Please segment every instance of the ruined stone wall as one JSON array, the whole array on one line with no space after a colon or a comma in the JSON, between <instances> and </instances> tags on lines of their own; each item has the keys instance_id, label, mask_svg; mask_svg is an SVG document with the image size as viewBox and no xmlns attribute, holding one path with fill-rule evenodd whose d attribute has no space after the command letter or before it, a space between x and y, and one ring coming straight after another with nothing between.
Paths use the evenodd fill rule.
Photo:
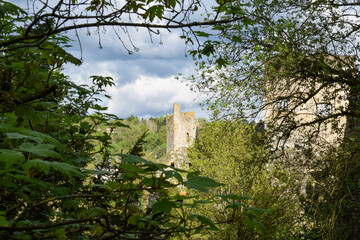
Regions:
<instances>
[{"instance_id":1,"label":"ruined stone wall","mask_svg":"<svg viewBox=\"0 0 360 240\"><path fill-rule=\"evenodd\" d=\"M167 114L166 117L167 142L167 153L176 156L180 156L180 158L186 157L186 149L194 143L196 136L196 131L198 126L198 122L195 118L195 114L193 111L181 113L181 109L179 103L174 103L173 108L173 115Z\"/></svg>"},{"instance_id":2,"label":"ruined stone wall","mask_svg":"<svg viewBox=\"0 0 360 240\"><path fill-rule=\"evenodd\" d=\"M314 150L318 151L325 146L336 146L343 141L347 129L348 120L342 113L349 105L349 92L345 85L325 80L329 82L318 81L316 78L301 79L294 77L267 83L266 90L264 116L265 114L265 124L271 128L275 129L279 132L278 136L274 136L274 140L278 140L282 133L281 125L288 124L299 127L292 131L286 142L280 141L280 146L283 142L286 149L294 149L298 145L303 145L311 140ZM351 56L328 56L324 62L335 69L338 68L343 70L356 67L354 58ZM331 77L337 78L338 76L334 73ZM329 120L325 119L329 116Z\"/></svg>"},{"instance_id":3,"label":"ruined stone wall","mask_svg":"<svg viewBox=\"0 0 360 240\"><path fill-rule=\"evenodd\" d=\"M275 99L281 97L281 93L285 96L295 96L295 92L302 92L306 93L308 91L305 87L294 89L296 88L290 85L286 92L283 88L278 95L275 90L271 91L272 95L266 98L266 104L264 113L265 117L265 123L277 127L282 123L282 116L287 116L291 114L292 119L298 126L302 125L306 126L297 129L293 131L291 136L286 141L285 147L289 149L294 149L296 144L300 142L306 142L310 134L316 133L316 140L314 139L317 146L323 147L326 145L331 145L333 146L340 142L339 139L343 139L347 120L344 116L337 117L336 122L336 129L333 120L322 122L321 127L316 124L311 124L307 126L308 123L316 122L316 118L339 114L348 105L348 101L346 101L346 94L339 85L328 87L323 89L305 103L300 104L289 97L281 102L275 102ZM328 110L324 108L321 112L319 107L325 106L328 106ZM332 95L331 100L326 96ZM321 88L317 87L318 83L315 88ZM272 102L274 104L268 104Z\"/></svg>"},{"instance_id":4,"label":"ruined stone wall","mask_svg":"<svg viewBox=\"0 0 360 240\"><path fill-rule=\"evenodd\" d=\"M167 114L166 116L167 138L167 153L178 150L182 148L188 148L194 142L196 135L196 129L198 124L195 118L195 112L189 112L181 113L180 111L181 109L179 103L174 103L173 108L173 115Z\"/></svg>"}]
</instances>

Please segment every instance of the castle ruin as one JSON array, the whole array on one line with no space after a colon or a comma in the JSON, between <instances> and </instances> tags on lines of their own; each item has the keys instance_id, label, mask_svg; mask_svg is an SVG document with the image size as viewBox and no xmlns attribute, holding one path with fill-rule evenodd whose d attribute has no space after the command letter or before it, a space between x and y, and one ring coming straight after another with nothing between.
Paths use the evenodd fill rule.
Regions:
<instances>
[{"instance_id":1,"label":"castle ruin","mask_svg":"<svg viewBox=\"0 0 360 240\"><path fill-rule=\"evenodd\" d=\"M198 124L198 122L195 118L195 111L181 113L180 111L181 109L179 103L174 103L173 108L173 115L167 114L166 117L167 144L167 154L171 154L171 164L177 167L181 167L179 163L184 161L186 157L186 149L192 145L195 141Z\"/></svg>"}]
</instances>

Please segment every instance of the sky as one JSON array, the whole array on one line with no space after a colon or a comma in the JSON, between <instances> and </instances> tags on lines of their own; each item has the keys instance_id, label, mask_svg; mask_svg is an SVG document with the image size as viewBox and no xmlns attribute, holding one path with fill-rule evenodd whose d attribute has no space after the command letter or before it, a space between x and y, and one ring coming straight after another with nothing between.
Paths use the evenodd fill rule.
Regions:
<instances>
[{"instance_id":1,"label":"sky","mask_svg":"<svg viewBox=\"0 0 360 240\"><path fill-rule=\"evenodd\" d=\"M191 56L186 56L188 48L180 37L180 32L176 30L162 32L161 36L155 35L150 36L146 30L130 30L131 39L136 49L132 45L127 37L122 34L122 39L125 43L125 47L111 28L107 28L105 32L101 30L101 44L99 44L98 34L94 28L89 30L83 29L78 31L82 49L82 53L74 32L67 33L71 39L76 40L72 42L73 47L67 50L72 54L84 61L81 66L66 65L64 72L73 81L80 84L90 84L89 77L93 75L111 76L117 85L107 89L107 94L113 98L107 101L103 101L102 105L108 107L108 112L116 115L121 118L126 118L131 115L137 116L141 118L158 117L172 112L173 102L180 103L182 112L195 111L195 116L208 118L207 112L201 109L199 103L203 100L201 96L192 92L187 83L176 78L180 72L185 77L195 72L195 64ZM129 54L128 49L134 53Z\"/></svg>"},{"instance_id":2,"label":"sky","mask_svg":"<svg viewBox=\"0 0 360 240\"><path fill-rule=\"evenodd\" d=\"M77 30L81 45L81 49L74 30L66 33L73 41L72 47L66 50L83 61L82 66L66 65L63 72L69 76L72 81L78 84L91 84L89 76L94 75L111 76L117 85L106 89L112 99L103 101L100 105L108 107L108 112L116 115L122 119L132 115L142 118L159 117L172 112L173 102L180 103L182 112L195 111L195 116L209 118L208 113L200 108L199 103L204 100L202 96L191 91L186 82L176 79L180 72L184 77L195 73L195 63L190 56L186 56L190 46L186 46L184 40L179 38L181 34L180 30L161 31L161 35L150 35L146 29L139 29L127 28L131 41L122 29L108 27L100 29L100 39L96 28ZM38 11L42 5L42 1L24 0L14 0L14 3L31 12L34 6ZM201 9L192 16L192 20L201 20ZM205 0L201 3L207 6L205 11L209 11L208 6L213 5L212 0ZM56 4L58 0L49 0L50 5ZM121 41L115 31L120 35Z\"/></svg>"}]
</instances>

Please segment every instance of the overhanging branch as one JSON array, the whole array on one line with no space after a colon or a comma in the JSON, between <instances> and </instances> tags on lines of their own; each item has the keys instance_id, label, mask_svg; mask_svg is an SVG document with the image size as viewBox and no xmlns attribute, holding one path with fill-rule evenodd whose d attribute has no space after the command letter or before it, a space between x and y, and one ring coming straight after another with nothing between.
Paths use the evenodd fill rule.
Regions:
<instances>
[{"instance_id":1,"label":"overhanging branch","mask_svg":"<svg viewBox=\"0 0 360 240\"><path fill-rule=\"evenodd\" d=\"M71 30L104 26L109 26L132 27L140 28L163 29L177 29L190 28L200 26L209 26L229 23L241 20L246 17L242 16L244 17L240 17L229 19L218 20L208 21L197 21L186 23L162 24L145 23L127 22L98 22L90 23L76 24L59 28L54 29L44 33L36 34L25 34L15 37L11 39L0 42L0 48L4 48L0 50L0 51L5 52L15 49L23 47L36 46L38 40L42 40L47 38L52 35L64 32ZM8 47L12 45L15 47Z\"/></svg>"}]
</instances>

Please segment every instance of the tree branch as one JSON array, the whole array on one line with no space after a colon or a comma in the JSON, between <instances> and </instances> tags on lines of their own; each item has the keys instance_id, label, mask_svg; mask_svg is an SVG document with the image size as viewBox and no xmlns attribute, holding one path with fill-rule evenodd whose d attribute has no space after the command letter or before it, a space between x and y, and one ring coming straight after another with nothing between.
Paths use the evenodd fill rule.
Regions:
<instances>
[{"instance_id":1,"label":"tree branch","mask_svg":"<svg viewBox=\"0 0 360 240\"><path fill-rule=\"evenodd\" d=\"M55 91L58 87L59 86L54 85L52 86L34 94L32 94L22 98L22 99L15 101L17 104L30 102L44 97Z\"/></svg>"},{"instance_id":2,"label":"tree branch","mask_svg":"<svg viewBox=\"0 0 360 240\"><path fill-rule=\"evenodd\" d=\"M145 28L170 29L174 29L189 28L199 26L209 26L234 22L242 19L245 17L236 17L238 18L220 20L206 21L196 21L187 23L167 24L138 23L132 22L100 22L77 24L73 25L55 29L44 33L36 34L29 35L25 34L15 37L11 39L0 42L0 48L4 48L0 50L2 52L12 51L12 50L23 47L36 46L37 44L36 40L44 39L45 39L52 35L59 33L65 32L71 30L86 28L104 26L111 26L132 27ZM6 48L11 45L15 45L14 48ZM24 44L20 46L15 44ZM35 40L32 44L31 40Z\"/></svg>"}]
</instances>

